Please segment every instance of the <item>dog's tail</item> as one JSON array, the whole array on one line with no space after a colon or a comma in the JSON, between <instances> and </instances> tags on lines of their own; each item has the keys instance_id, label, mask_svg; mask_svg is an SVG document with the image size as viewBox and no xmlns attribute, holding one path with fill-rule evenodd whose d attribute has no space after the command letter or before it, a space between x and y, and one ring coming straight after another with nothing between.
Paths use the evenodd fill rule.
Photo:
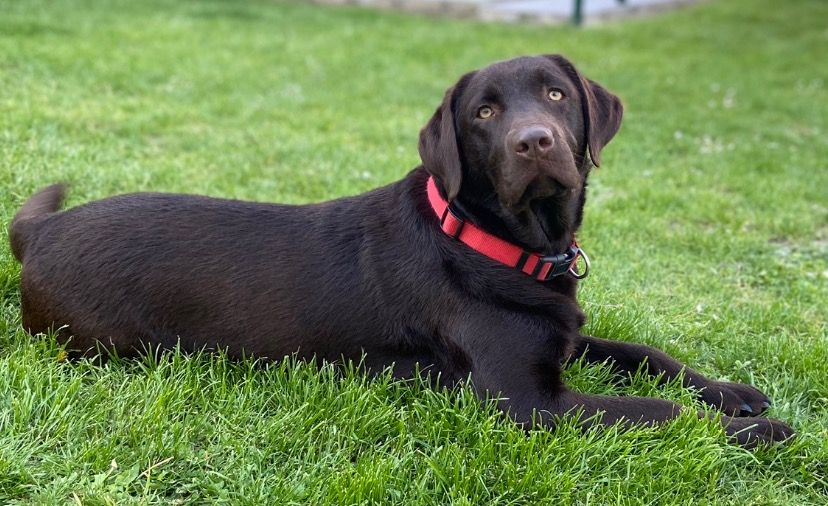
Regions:
<instances>
[{"instance_id":1,"label":"dog's tail","mask_svg":"<svg viewBox=\"0 0 828 506\"><path fill-rule=\"evenodd\" d=\"M9 228L9 237L13 255L22 263L32 229L36 219L58 211L63 203L66 188L65 184L54 184L40 190L26 201L13 219Z\"/></svg>"}]
</instances>

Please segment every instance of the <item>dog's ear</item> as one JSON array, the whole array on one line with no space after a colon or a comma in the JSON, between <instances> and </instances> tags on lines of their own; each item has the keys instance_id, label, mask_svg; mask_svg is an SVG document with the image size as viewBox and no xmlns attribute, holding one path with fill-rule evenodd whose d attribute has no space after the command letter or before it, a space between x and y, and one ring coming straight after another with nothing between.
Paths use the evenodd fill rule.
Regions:
<instances>
[{"instance_id":1,"label":"dog's ear","mask_svg":"<svg viewBox=\"0 0 828 506\"><path fill-rule=\"evenodd\" d=\"M597 83L583 76L574 66L571 62L561 55L544 55L565 70L581 93L583 114L586 134L586 142L592 163L596 166L600 166L600 154L602 149L617 133L621 124L623 113L623 106L619 98Z\"/></svg>"},{"instance_id":2,"label":"dog's ear","mask_svg":"<svg viewBox=\"0 0 828 506\"><path fill-rule=\"evenodd\" d=\"M588 120L587 127L590 158L595 166L600 166L600 154L602 149L617 133L621 124L623 113L623 106L619 98L594 81L581 77L581 84L585 98L584 103L584 115Z\"/></svg>"},{"instance_id":3,"label":"dog's ear","mask_svg":"<svg viewBox=\"0 0 828 506\"><path fill-rule=\"evenodd\" d=\"M465 75L453 86L446 91L443 101L427 124L420 132L418 149L423 165L427 172L435 178L438 187L448 201L454 200L459 192L462 181L462 159L457 137L455 122L455 105L460 94L473 74L473 72Z\"/></svg>"}]
</instances>

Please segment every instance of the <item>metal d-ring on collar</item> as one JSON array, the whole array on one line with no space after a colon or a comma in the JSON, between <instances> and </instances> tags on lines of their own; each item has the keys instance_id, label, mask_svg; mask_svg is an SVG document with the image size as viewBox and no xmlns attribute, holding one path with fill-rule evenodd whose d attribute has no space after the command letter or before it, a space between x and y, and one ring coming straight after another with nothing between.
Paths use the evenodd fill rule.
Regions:
<instances>
[{"instance_id":1,"label":"metal d-ring on collar","mask_svg":"<svg viewBox=\"0 0 828 506\"><path fill-rule=\"evenodd\" d=\"M537 269L542 265L551 265L552 267L541 281L549 281L553 278L567 273L576 279L583 279L588 275L590 266L589 259L585 252L574 241L565 252L560 254L541 256ZM584 258L584 269L582 273L578 268L578 257Z\"/></svg>"},{"instance_id":2,"label":"metal d-ring on collar","mask_svg":"<svg viewBox=\"0 0 828 506\"><path fill-rule=\"evenodd\" d=\"M588 255L584 252L585 251L578 246L578 251L575 258L569 266L568 273L576 279L583 279L587 277L589 273L590 269L590 261ZM584 268L582 272L578 270L578 257L583 258L584 264Z\"/></svg>"}]
</instances>

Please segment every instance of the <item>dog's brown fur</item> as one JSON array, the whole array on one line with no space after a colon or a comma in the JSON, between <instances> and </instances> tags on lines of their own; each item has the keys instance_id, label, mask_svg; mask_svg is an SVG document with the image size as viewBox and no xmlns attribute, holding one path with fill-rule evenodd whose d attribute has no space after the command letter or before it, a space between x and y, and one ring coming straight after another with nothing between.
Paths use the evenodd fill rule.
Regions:
<instances>
[{"instance_id":1,"label":"dog's brown fur","mask_svg":"<svg viewBox=\"0 0 828 506\"><path fill-rule=\"evenodd\" d=\"M601 423L627 422L656 423L676 417L681 406L658 398L588 396L568 390L561 380L562 363L580 355L591 361L611 360L619 371L634 371L642 364L666 381L684 372L684 383L699 389L703 400L722 409L725 430L743 445L786 439L793 431L780 421L757 417L768 405L768 398L751 386L709 380L653 348L580 335L584 317L576 301L576 280L564 274L544 284L481 255L442 233L424 192L427 175L434 175L444 196L453 201L466 218L498 236L540 253L555 254L567 249L581 223L589 171L620 126L623 108L617 97L579 73L563 56L543 56L513 59L467 74L447 91L442 104L421 133L419 149L424 164L402 180L362 195L308 206L273 205L179 195L145 193L117 196L58 213L63 188L51 186L28 200L10 226L12 251L23 264L21 293L24 326L33 333L60 327L59 336L81 354L101 343L126 356L149 345L222 348L234 356L249 355L277 359L297 351L301 357L332 360L365 358L367 367L376 370L393 364L396 375L408 377L418 368L437 372L446 384L470 377L480 396L498 395L500 406L519 422L553 424L554 416L579 410L585 418L602 413Z\"/></svg>"}]
</instances>

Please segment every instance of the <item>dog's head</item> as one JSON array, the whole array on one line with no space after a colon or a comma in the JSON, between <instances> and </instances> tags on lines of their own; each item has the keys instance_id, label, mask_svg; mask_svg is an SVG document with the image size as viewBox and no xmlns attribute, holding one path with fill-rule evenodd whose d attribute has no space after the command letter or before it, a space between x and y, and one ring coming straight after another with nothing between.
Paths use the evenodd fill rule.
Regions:
<instances>
[{"instance_id":1,"label":"dog's head","mask_svg":"<svg viewBox=\"0 0 828 506\"><path fill-rule=\"evenodd\" d=\"M436 180L445 197L456 201L473 215L498 220L514 238L534 248L549 249L567 229L579 226L585 182L591 165L599 165L601 151L621 127L622 107L620 100L596 83L582 76L568 60L558 55L523 57L494 64L481 70L466 74L446 92L443 102L420 135L419 150L425 168Z\"/></svg>"}]
</instances>

